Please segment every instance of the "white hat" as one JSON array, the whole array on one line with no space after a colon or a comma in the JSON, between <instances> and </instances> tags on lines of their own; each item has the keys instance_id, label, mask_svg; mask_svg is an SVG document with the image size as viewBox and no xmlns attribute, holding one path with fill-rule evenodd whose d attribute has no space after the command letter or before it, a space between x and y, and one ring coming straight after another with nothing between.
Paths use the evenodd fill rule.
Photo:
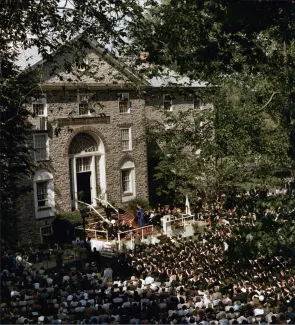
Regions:
<instances>
[{"instance_id":1,"label":"white hat","mask_svg":"<svg viewBox=\"0 0 295 325\"><path fill-rule=\"evenodd\" d=\"M260 294L259 299L261 302L264 301L264 297L265 298L262 294L261 296Z\"/></svg>"}]
</instances>

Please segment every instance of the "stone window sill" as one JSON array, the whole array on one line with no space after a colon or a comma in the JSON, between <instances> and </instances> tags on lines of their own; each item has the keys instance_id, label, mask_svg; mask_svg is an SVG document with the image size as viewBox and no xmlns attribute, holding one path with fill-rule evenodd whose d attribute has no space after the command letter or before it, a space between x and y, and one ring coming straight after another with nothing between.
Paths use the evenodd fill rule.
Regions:
<instances>
[{"instance_id":1,"label":"stone window sill","mask_svg":"<svg viewBox=\"0 0 295 325\"><path fill-rule=\"evenodd\" d=\"M125 192L125 194L124 192L122 196L124 197L131 196L135 195L133 193L133 192Z\"/></svg>"},{"instance_id":2,"label":"stone window sill","mask_svg":"<svg viewBox=\"0 0 295 325\"><path fill-rule=\"evenodd\" d=\"M49 210L52 208L49 206L45 206L43 207L38 207L38 211Z\"/></svg>"}]
</instances>

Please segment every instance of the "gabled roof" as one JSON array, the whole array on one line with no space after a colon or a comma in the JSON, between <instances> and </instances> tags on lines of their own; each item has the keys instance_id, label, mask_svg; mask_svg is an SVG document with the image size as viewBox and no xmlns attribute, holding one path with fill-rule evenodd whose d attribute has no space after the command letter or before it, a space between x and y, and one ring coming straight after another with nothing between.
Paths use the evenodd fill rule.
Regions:
<instances>
[{"instance_id":1,"label":"gabled roof","mask_svg":"<svg viewBox=\"0 0 295 325\"><path fill-rule=\"evenodd\" d=\"M34 46L25 50L19 50L21 51L15 63L21 70L24 70L30 66L31 67L35 66L39 64L44 61L43 60L42 57L39 52L37 46Z\"/></svg>"},{"instance_id":2,"label":"gabled roof","mask_svg":"<svg viewBox=\"0 0 295 325\"><path fill-rule=\"evenodd\" d=\"M103 49L97 42L91 41L89 39L89 44L101 55L104 60L116 69L123 74L132 81L136 81L141 83L142 85L149 86L149 83L139 75L130 69L124 62L120 62L107 48Z\"/></svg>"},{"instance_id":3,"label":"gabled roof","mask_svg":"<svg viewBox=\"0 0 295 325\"><path fill-rule=\"evenodd\" d=\"M163 88L176 86L192 88L202 88L208 85L204 82L191 80L187 77L183 77L179 75L175 72L167 69L162 76L155 76L151 78L147 79L142 77L139 72L136 72L129 66L110 52L107 48L103 48L101 45L94 41L88 40L90 46L97 51L98 54L109 64L114 68L127 77L131 82L135 82L137 85L156 88ZM21 51L15 63L23 70L29 67L33 68L45 62L43 59L36 46Z\"/></svg>"}]
</instances>

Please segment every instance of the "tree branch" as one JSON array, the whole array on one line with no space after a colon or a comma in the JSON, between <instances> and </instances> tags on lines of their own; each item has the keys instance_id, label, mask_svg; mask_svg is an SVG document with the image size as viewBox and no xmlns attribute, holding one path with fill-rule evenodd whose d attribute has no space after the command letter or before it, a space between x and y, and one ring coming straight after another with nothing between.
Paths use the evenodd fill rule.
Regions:
<instances>
[{"instance_id":1,"label":"tree branch","mask_svg":"<svg viewBox=\"0 0 295 325\"><path fill-rule=\"evenodd\" d=\"M273 92L271 96L265 105L260 109L259 108L259 112L263 111L265 107L267 107L272 100L274 96L275 95L281 93L279 92Z\"/></svg>"},{"instance_id":2,"label":"tree branch","mask_svg":"<svg viewBox=\"0 0 295 325\"><path fill-rule=\"evenodd\" d=\"M66 1L63 7L57 7L58 10L74 10L74 8L67 8L68 1L69 1L70 4L74 7L73 3L72 2L68 0L66 0Z\"/></svg>"}]
</instances>

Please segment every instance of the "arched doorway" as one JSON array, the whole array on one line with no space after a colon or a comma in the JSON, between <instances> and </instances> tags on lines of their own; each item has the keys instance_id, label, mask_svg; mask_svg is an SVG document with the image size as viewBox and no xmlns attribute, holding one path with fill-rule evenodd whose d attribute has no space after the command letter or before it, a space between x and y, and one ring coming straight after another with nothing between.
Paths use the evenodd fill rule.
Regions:
<instances>
[{"instance_id":1,"label":"arched doorway","mask_svg":"<svg viewBox=\"0 0 295 325\"><path fill-rule=\"evenodd\" d=\"M71 187L72 207L76 209L77 207L77 201L81 201L96 206L97 204L95 199L100 193L98 192L105 192L106 188L105 165L105 151L103 143L99 137L85 132L79 132L72 140L69 147L69 163L71 179Z\"/></svg>"}]
</instances>

